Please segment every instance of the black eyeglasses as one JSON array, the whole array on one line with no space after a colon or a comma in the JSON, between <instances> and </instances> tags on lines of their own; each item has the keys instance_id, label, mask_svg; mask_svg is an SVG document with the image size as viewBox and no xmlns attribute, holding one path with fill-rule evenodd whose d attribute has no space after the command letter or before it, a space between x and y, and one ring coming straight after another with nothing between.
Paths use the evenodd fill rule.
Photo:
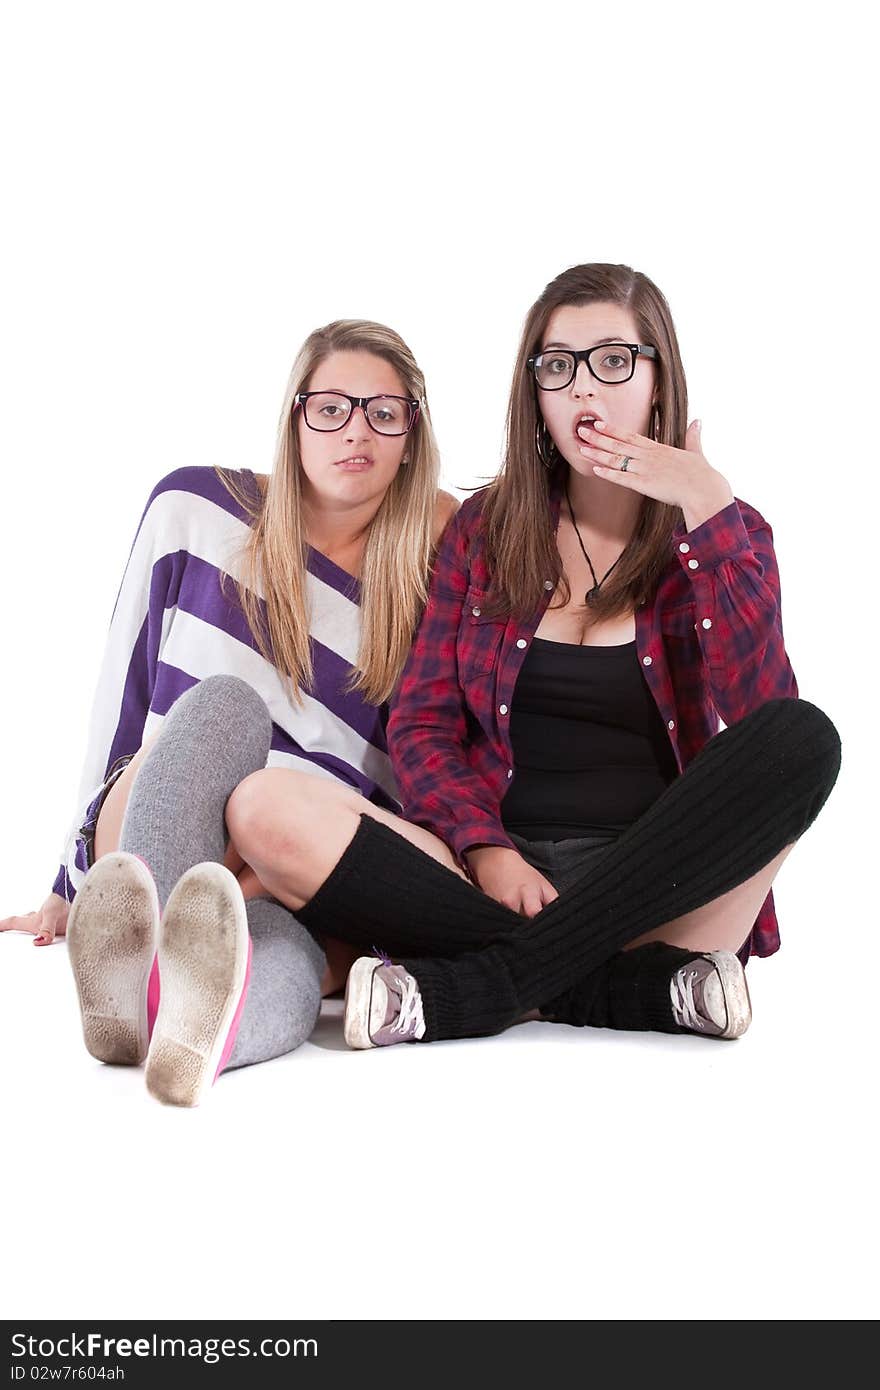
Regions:
<instances>
[{"instance_id":1,"label":"black eyeglasses","mask_svg":"<svg viewBox=\"0 0 880 1390\"><path fill-rule=\"evenodd\" d=\"M657 350L651 346L623 343L599 344L588 350L569 350L553 349L528 357L526 366L533 372L537 385L543 390L556 390L566 388L574 378L579 362L584 361L593 377L606 384L620 384L632 378L638 355L653 359L658 357Z\"/></svg>"},{"instance_id":2,"label":"black eyeglasses","mask_svg":"<svg viewBox=\"0 0 880 1390\"><path fill-rule=\"evenodd\" d=\"M368 397L356 397L333 391L307 391L294 396L294 412L298 406L302 406L306 423L309 428L323 432L339 430L345 426L356 407L361 407L368 424L375 432L385 435L401 435L410 431L418 416L421 405L420 400L391 395L380 395Z\"/></svg>"}]
</instances>

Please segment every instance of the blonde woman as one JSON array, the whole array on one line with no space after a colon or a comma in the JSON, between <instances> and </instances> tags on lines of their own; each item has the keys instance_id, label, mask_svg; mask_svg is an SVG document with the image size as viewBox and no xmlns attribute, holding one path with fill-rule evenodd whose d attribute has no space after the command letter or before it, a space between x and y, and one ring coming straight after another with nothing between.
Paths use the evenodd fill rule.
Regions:
<instances>
[{"instance_id":1,"label":"blonde woman","mask_svg":"<svg viewBox=\"0 0 880 1390\"><path fill-rule=\"evenodd\" d=\"M52 891L39 912L6 919L0 927L32 931L39 946L67 933L87 1049L104 1062L137 1065L147 1058L146 1081L151 1094L168 1103L196 1105L221 1070L268 1059L296 1048L313 1029L322 996L343 984L351 953L312 937L264 887L227 832L223 809L238 784L259 769L308 770L316 785L343 785L388 814L400 809L385 740L386 703L397 682L424 602L433 550L457 501L438 489L439 461L421 370L399 335L375 322L337 321L311 334L295 360L284 395L272 474L184 466L160 480L148 498L117 598L95 698L80 796Z\"/></svg>"}]
</instances>

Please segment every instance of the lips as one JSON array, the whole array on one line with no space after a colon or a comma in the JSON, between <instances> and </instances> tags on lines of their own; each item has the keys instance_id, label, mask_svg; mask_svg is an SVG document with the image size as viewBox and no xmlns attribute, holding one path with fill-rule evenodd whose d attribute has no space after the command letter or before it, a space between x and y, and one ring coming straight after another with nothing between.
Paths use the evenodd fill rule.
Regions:
<instances>
[{"instance_id":1,"label":"lips","mask_svg":"<svg viewBox=\"0 0 880 1390\"><path fill-rule=\"evenodd\" d=\"M373 460L369 456L357 455L334 461L334 466L344 469L363 469L372 466Z\"/></svg>"},{"instance_id":2,"label":"lips","mask_svg":"<svg viewBox=\"0 0 880 1390\"><path fill-rule=\"evenodd\" d=\"M581 428L587 425L591 426L597 417L596 415L590 412L583 412L573 421L573 430L575 437L582 441L586 439L586 435L581 433Z\"/></svg>"}]
</instances>

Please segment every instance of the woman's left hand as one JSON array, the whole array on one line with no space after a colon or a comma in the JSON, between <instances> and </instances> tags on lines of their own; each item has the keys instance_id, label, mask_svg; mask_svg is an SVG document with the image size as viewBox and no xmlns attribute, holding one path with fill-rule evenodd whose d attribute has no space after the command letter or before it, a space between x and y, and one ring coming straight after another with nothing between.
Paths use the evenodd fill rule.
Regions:
<instances>
[{"instance_id":1,"label":"woman's left hand","mask_svg":"<svg viewBox=\"0 0 880 1390\"><path fill-rule=\"evenodd\" d=\"M682 507L689 529L734 500L734 495L727 480L708 463L702 451L699 420L689 424L686 434L686 446L682 450L635 433L610 434L605 429L583 428L581 432L587 439L580 447L580 454L593 462L595 475L665 503ZM630 460L625 471L620 470L625 456Z\"/></svg>"}]
</instances>

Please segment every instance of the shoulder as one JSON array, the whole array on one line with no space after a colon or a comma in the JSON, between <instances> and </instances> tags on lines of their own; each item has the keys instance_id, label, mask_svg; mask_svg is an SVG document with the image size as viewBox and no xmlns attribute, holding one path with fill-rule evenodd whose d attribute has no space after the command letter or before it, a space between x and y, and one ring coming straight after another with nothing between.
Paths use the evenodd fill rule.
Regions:
<instances>
[{"instance_id":1,"label":"shoulder","mask_svg":"<svg viewBox=\"0 0 880 1390\"><path fill-rule=\"evenodd\" d=\"M212 479L221 486L214 467L206 466L182 466L161 477L154 486L150 495L150 502L170 492L188 492L203 496Z\"/></svg>"},{"instance_id":2,"label":"shoulder","mask_svg":"<svg viewBox=\"0 0 880 1390\"><path fill-rule=\"evenodd\" d=\"M485 484L476 490L462 502L461 509L472 521L481 515L484 503L489 493L490 488L490 484Z\"/></svg>"},{"instance_id":3,"label":"shoulder","mask_svg":"<svg viewBox=\"0 0 880 1390\"><path fill-rule=\"evenodd\" d=\"M467 497L457 506L450 526L466 544L470 545L481 532L483 523L483 507L488 491L488 484L481 487Z\"/></svg>"},{"instance_id":4,"label":"shoulder","mask_svg":"<svg viewBox=\"0 0 880 1390\"><path fill-rule=\"evenodd\" d=\"M252 495L252 486L243 470L218 469L212 466L193 466L180 467L163 476L155 485L146 503L145 514L152 509L165 512L170 504L176 509L186 500L210 502L239 519L246 519L246 511L241 499Z\"/></svg>"},{"instance_id":5,"label":"shoulder","mask_svg":"<svg viewBox=\"0 0 880 1390\"><path fill-rule=\"evenodd\" d=\"M436 588L457 596L464 591L470 580L471 572L483 549L482 530L482 504L486 489L482 488L455 506L438 545L433 566L433 581Z\"/></svg>"},{"instance_id":6,"label":"shoulder","mask_svg":"<svg viewBox=\"0 0 880 1390\"><path fill-rule=\"evenodd\" d=\"M253 485L245 475L237 470L217 470L210 466L184 466L161 476L152 489L140 516L130 554L130 562L148 567L169 553L184 552L218 563L215 557L228 554L240 544L255 514L247 509L247 499L253 496ZM221 473L229 480L225 483Z\"/></svg>"},{"instance_id":7,"label":"shoulder","mask_svg":"<svg viewBox=\"0 0 880 1390\"><path fill-rule=\"evenodd\" d=\"M439 490L435 499L433 519L433 540L435 545L438 543L448 523L459 509L460 503L456 497L445 491Z\"/></svg>"}]
</instances>

